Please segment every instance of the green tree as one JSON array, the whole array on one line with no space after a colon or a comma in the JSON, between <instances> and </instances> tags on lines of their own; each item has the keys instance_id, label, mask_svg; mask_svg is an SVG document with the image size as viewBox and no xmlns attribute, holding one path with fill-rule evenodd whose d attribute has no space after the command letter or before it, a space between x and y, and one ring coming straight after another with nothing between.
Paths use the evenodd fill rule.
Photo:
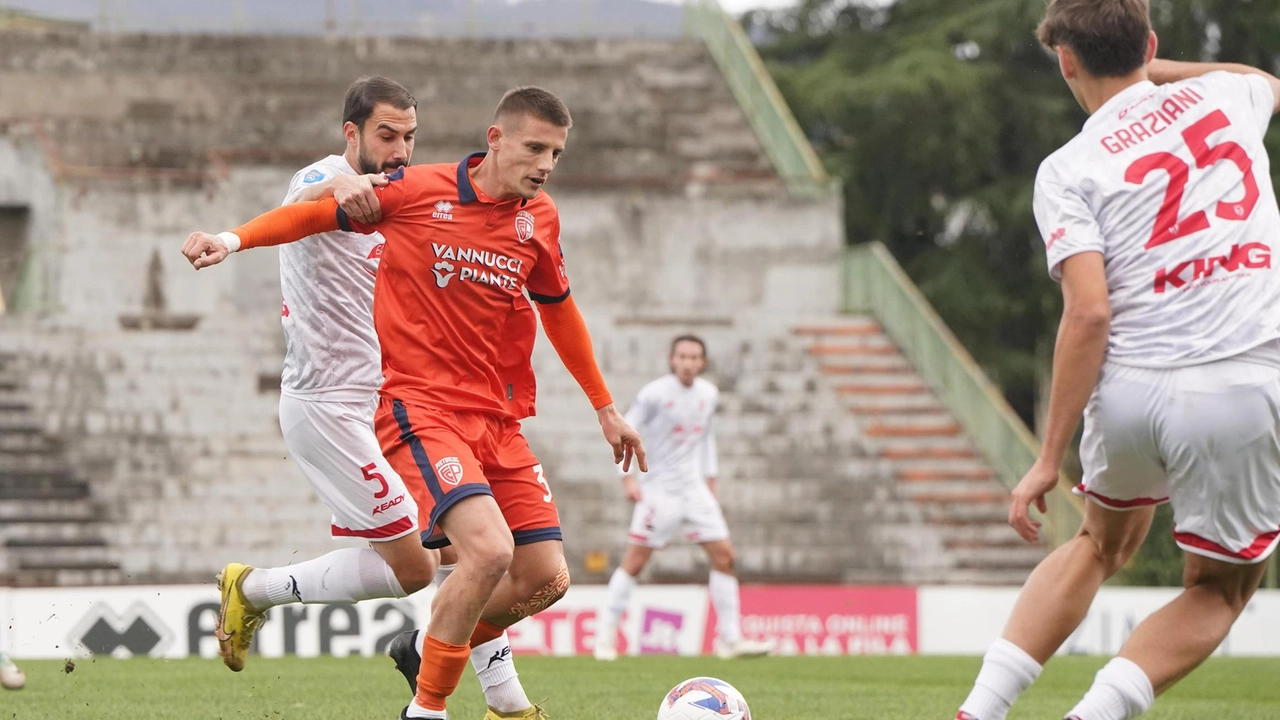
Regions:
<instances>
[{"instance_id":1,"label":"green tree","mask_svg":"<svg viewBox=\"0 0 1280 720\"><path fill-rule=\"evenodd\" d=\"M1032 33L1045 8L1046 0L899 0L890 3L841 0L806 0L786 11L749 13L743 20L795 114L832 173L843 179L849 242L884 241L1023 418L1033 427L1041 387L1048 371L1061 304L1060 291L1047 276L1043 247L1031 210L1032 185L1040 161L1078 133L1086 117L1062 81L1055 58L1038 44ZM1152 15L1161 44L1160 56L1174 59L1242 62L1276 71L1280 50L1280 4L1270 0L1152 0ZM1152 534L1151 558L1165 557L1172 546L1167 531ZM1280 131L1273 128L1267 143L1275 158L1280 150ZM1143 574L1141 580L1172 581L1166 562L1158 578Z\"/></svg>"}]
</instances>

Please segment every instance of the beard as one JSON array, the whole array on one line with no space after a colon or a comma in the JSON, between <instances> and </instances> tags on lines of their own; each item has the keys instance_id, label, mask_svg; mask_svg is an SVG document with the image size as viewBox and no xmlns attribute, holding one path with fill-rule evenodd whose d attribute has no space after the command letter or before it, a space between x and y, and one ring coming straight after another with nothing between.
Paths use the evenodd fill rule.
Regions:
<instances>
[{"instance_id":1,"label":"beard","mask_svg":"<svg viewBox=\"0 0 1280 720\"><path fill-rule=\"evenodd\" d=\"M358 150L357 158L360 172L363 174L369 174L390 173L401 167L408 166L409 162L407 159L403 161L390 161L386 163L380 164L367 156L362 145Z\"/></svg>"}]
</instances>

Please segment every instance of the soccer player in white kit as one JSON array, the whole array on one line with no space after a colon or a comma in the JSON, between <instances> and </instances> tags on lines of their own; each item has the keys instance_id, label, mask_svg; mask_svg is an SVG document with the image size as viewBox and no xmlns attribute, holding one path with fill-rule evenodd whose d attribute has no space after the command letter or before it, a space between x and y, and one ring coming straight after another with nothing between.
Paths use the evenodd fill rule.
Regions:
<instances>
[{"instance_id":1,"label":"soccer player in white kit","mask_svg":"<svg viewBox=\"0 0 1280 720\"><path fill-rule=\"evenodd\" d=\"M1157 46L1146 0L1053 0L1039 29L1039 40L1058 55L1062 76L1090 116L1079 135L1041 164L1034 190L1034 212L1046 246L1050 274L1062 284L1065 305L1057 341L1044 442L1039 459L1013 492L1009 522L1027 541L1035 541L1039 524L1027 516L1031 502L1045 510L1045 496L1057 485L1063 454L1083 413L1083 482L1076 491L1088 499L1078 536L1049 555L1029 577L1003 633L986 655L975 685L956 717L961 720L1003 720L1017 696L1034 682L1044 664L1083 620L1101 583L1125 564L1147 535L1156 504L1172 503L1176 542L1185 552L1184 593L1139 625L1066 718L1078 720L1119 720L1136 717L1217 649L1254 592L1280 536L1280 284L1272 264L1273 247L1280 242L1280 221L1263 138L1280 96L1280 79L1247 66L1153 61Z\"/></svg>"},{"instance_id":2,"label":"soccer player in white kit","mask_svg":"<svg viewBox=\"0 0 1280 720\"><path fill-rule=\"evenodd\" d=\"M669 360L672 372L644 386L624 417L640 433L649 452L649 470L638 478L629 472L622 475L626 496L635 506L625 556L609 582L607 600L599 615L594 653L597 660L616 660L616 633L639 575L655 550L664 547L679 532L705 549L711 564L709 589L718 620L717 655L728 658L766 655L770 645L742 638L740 623L739 585L734 570L734 554L725 518L715 495L718 466L713 426L719 394L715 385L699 376L706 364L705 343L697 336L683 335L673 340Z\"/></svg>"},{"instance_id":3,"label":"soccer player in white kit","mask_svg":"<svg viewBox=\"0 0 1280 720\"><path fill-rule=\"evenodd\" d=\"M224 599L217 632L225 663L233 670L242 670L254 632L268 607L292 603L332 603L407 596L448 575L451 565L437 567L439 554L423 547L416 521L417 507L402 480L383 457L372 423L382 379L380 349L372 318L373 291L384 239L380 234L321 233L279 248L286 353L281 385L280 424L288 451L333 514L332 535L368 539L372 548L339 549L313 560L282 567L257 569L231 562L218 577ZM328 156L296 173L283 204L334 195L348 215L365 223L380 218L380 206L372 187L388 182L382 176L410 163L417 124L416 101L401 84L382 77L361 77L350 86L344 104L345 154ZM472 660L490 709L489 718L524 717L532 707L518 679L506 634L472 649ZM416 654L416 648L395 647L397 643L412 642L415 634L403 633L390 650Z\"/></svg>"}]
</instances>

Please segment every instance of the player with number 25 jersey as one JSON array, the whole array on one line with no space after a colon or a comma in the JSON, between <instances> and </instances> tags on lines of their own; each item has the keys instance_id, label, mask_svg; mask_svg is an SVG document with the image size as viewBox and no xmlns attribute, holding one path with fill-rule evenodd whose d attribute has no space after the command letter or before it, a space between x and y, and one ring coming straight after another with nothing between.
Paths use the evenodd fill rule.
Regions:
<instances>
[{"instance_id":1,"label":"player with number 25 jersey","mask_svg":"<svg viewBox=\"0 0 1280 720\"><path fill-rule=\"evenodd\" d=\"M956 720L1004 720L1014 703L1083 621L1102 583L1126 565L1150 532L1156 504L1172 504L1175 543L1184 551L1184 592L1137 625L1064 720L1129 720L1146 712L1161 694L1203 662L1220 645L1261 581L1264 563L1280 541L1280 281L1271 257L1280 238L1280 217L1263 139L1280 98L1280 79L1250 66L1154 60L1159 41L1152 30L1148 0L1051 0L1036 34L1055 55L1064 80L1089 117L1077 136L1043 161L1035 181L1033 207L1052 277L1062 285L1063 302L1039 457L1011 493L1009 523L1026 541L1038 541L1040 526L1028 509L1046 512L1069 444L1082 417L1085 424L1079 450L1083 477L1074 492L1087 498L1080 528L1042 561L1027 580L1000 637L992 645Z\"/></svg>"},{"instance_id":2,"label":"player with number 25 jersey","mask_svg":"<svg viewBox=\"0 0 1280 720\"><path fill-rule=\"evenodd\" d=\"M1262 461L1239 451L1216 458L1201 451L1238 445L1211 439L1219 433L1245 440L1234 428L1249 410L1231 389L1249 381L1254 365L1280 365L1280 286L1272 262L1273 249L1280 240L1280 220L1263 139L1276 101L1264 77L1220 71L1159 87L1148 81L1129 86L1091 116L1080 135L1042 163L1035 187L1034 210L1045 240L1051 275L1058 279L1065 258L1095 251L1103 255L1112 316L1105 363L1097 390L1085 413L1085 433L1081 447L1086 476L1076 491L1113 510L1162 503L1182 491L1188 501L1174 504L1177 543L1188 551L1232 562L1256 561L1270 551L1280 535L1280 456L1264 477L1245 466ZM1247 423L1257 428L1274 424L1276 408L1268 407ZM1216 488L1204 487L1208 477L1224 471L1229 464L1231 481ZM1230 359L1248 363L1236 374L1216 362ZM1194 366L1202 371L1172 376L1158 371ZM1179 436L1182 423L1190 436Z\"/></svg>"}]
</instances>

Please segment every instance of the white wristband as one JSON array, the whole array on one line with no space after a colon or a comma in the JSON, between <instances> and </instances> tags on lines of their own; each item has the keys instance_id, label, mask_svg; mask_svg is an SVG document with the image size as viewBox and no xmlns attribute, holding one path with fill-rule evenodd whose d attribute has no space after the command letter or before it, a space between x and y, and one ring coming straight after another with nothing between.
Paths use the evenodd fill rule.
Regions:
<instances>
[{"instance_id":1,"label":"white wristband","mask_svg":"<svg viewBox=\"0 0 1280 720\"><path fill-rule=\"evenodd\" d=\"M240 250L241 246L241 240L239 236L231 232L222 232L217 234L217 236L224 241L230 253L234 253Z\"/></svg>"}]
</instances>

